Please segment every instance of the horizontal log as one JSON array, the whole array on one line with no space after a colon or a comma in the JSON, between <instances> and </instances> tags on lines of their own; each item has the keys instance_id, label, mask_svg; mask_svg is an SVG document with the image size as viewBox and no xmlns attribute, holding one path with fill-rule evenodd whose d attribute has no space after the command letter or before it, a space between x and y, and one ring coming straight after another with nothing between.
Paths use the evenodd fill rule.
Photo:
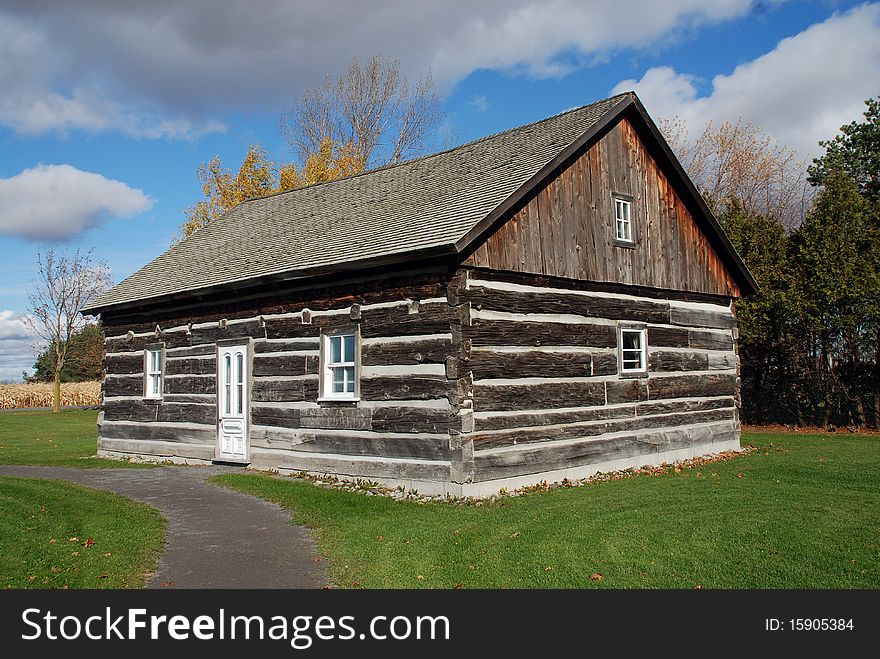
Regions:
<instances>
[{"instance_id":1,"label":"horizontal log","mask_svg":"<svg viewBox=\"0 0 880 659\"><path fill-rule=\"evenodd\" d=\"M109 376L104 379L104 396L143 396L144 390L144 377L141 375L133 375L119 376L117 375Z\"/></svg>"},{"instance_id":2,"label":"horizontal log","mask_svg":"<svg viewBox=\"0 0 880 659\"><path fill-rule=\"evenodd\" d=\"M387 400L414 400L448 398L452 389L451 382L441 375L414 375L412 376L391 376L362 378L360 384L361 397L366 400L376 401Z\"/></svg>"},{"instance_id":3,"label":"horizontal log","mask_svg":"<svg viewBox=\"0 0 880 659\"><path fill-rule=\"evenodd\" d=\"M144 355L142 351L136 353L121 355L109 355L105 357L104 367L108 373L117 374L143 374L144 364Z\"/></svg>"},{"instance_id":4,"label":"horizontal log","mask_svg":"<svg viewBox=\"0 0 880 659\"><path fill-rule=\"evenodd\" d=\"M547 427L524 428L488 433L475 433L471 435L475 452L499 447L583 438L605 434L688 425L733 419L734 408L661 415L643 416L594 422L586 424L575 424Z\"/></svg>"},{"instance_id":5,"label":"horizontal log","mask_svg":"<svg viewBox=\"0 0 880 659\"><path fill-rule=\"evenodd\" d=\"M320 341L318 336L314 336L308 341L254 341L253 348L255 354L261 353L265 353L293 351L318 350Z\"/></svg>"},{"instance_id":6,"label":"horizontal log","mask_svg":"<svg viewBox=\"0 0 880 659\"><path fill-rule=\"evenodd\" d=\"M689 333L687 329L681 328L655 327L648 327L647 332L647 341L649 347L689 347Z\"/></svg>"},{"instance_id":7,"label":"horizontal log","mask_svg":"<svg viewBox=\"0 0 880 659\"><path fill-rule=\"evenodd\" d=\"M102 450L139 455L151 456L157 458L188 458L208 461L214 459L215 445L197 444L164 440L137 440L133 441L99 436L98 441L98 449Z\"/></svg>"},{"instance_id":8,"label":"horizontal log","mask_svg":"<svg viewBox=\"0 0 880 659\"><path fill-rule=\"evenodd\" d=\"M617 353L594 353L592 357L592 376L613 375L618 372L618 357Z\"/></svg>"},{"instance_id":9,"label":"horizontal log","mask_svg":"<svg viewBox=\"0 0 880 659\"><path fill-rule=\"evenodd\" d=\"M216 358L184 358L166 359L165 365L167 375L195 375L216 374L217 370Z\"/></svg>"},{"instance_id":10,"label":"horizontal log","mask_svg":"<svg viewBox=\"0 0 880 659\"><path fill-rule=\"evenodd\" d=\"M607 404L629 403L646 400L648 399L647 381L643 378L629 378L631 379L611 380L606 381L606 388Z\"/></svg>"},{"instance_id":11,"label":"horizontal log","mask_svg":"<svg viewBox=\"0 0 880 659\"><path fill-rule=\"evenodd\" d=\"M614 407L597 406L571 410L553 410L531 411L514 414L483 416L475 416L475 432L491 430L513 429L549 425L574 423L615 418L623 418L635 415L635 405Z\"/></svg>"},{"instance_id":12,"label":"horizontal log","mask_svg":"<svg viewBox=\"0 0 880 659\"><path fill-rule=\"evenodd\" d=\"M531 346L576 346L609 348L617 346L617 334L615 326L587 323L572 324L564 323L548 323L477 319L469 327L462 327L462 337L471 339L473 346L506 346L510 345Z\"/></svg>"},{"instance_id":13,"label":"horizontal log","mask_svg":"<svg viewBox=\"0 0 880 659\"><path fill-rule=\"evenodd\" d=\"M719 421L708 425L652 431L646 430L630 435L617 436L609 438L596 437L586 438L582 441L555 442L524 445L522 449L494 451L482 451L474 454L475 480L482 481L607 462L697 446L708 452L713 444L735 439L735 426L733 421Z\"/></svg>"},{"instance_id":14,"label":"horizontal log","mask_svg":"<svg viewBox=\"0 0 880 659\"><path fill-rule=\"evenodd\" d=\"M692 309L685 309L674 306L670 310L670 318L669 323L677 325L704 328L730 329L736 326L736 318L726 309L717 311L713 311Z\"/></svg>"},{"instance_id":15,"label":"horizontal log","mask_svg":"<svg viewBox=\"0 0 880 659\"><path fill-rule=\"evenodd\" d=\"M657 323L668 323L670 311L668 303L613 297L587 296L554 291L542 292L508 291L476 286L467 289L464 299L470 301L475 308L520 313L567 314L574 314L587 317Z\"/></svg>"},{"instance_id":16,"label":"horizontal log","mask_svg":"<svg viewBox=\"0 0 880 659\"><path fill-rule=\"evenodd\" d=\"M729 332L725 333L695 330L689 330L689 347L716 350L724 350L728 351L733 350L733 339Z\"/></svg>"},{"instance_id":17,"label":"horizontal log","mask_svg":"<svg viewBox=\"0 0 880 659\"><path fill-rule=\"evenodd\" d=\"M541 409L599 405L604 404L605 400L604 381L575 382L564 381L514 385L487 385L478 383L474 385L474 411L502 411L524 409Z\"/></svg>"},{"instance_id":18,"label":"horizontal log","mask_svg":"<svg viewBox=\"0 0 880 659\"><path fill-rule=\"evenodd\" d=\"M449 410L439 410L414 407L384 407L372 409L372 431L395 433L446 433L451 430L461 430L461 419Z\"/></svg>"},{"instance_id":19,"label":"horizontal log","mask_svg":"<svg viewBox=\"0 0 880 659\"><path fill-rule=\"evenodd\" d=\"M344 434L332 434L315 431L313 436L295 447L297 451L362 456L371 456L393 458L412 458L430 460L448 459L450 454L448 438L403 436L399 438L379 437L375 433L365 432L354 435Z\"/></svg>"},{"instance_id":20,"label":"horizontal log","mask_svg":"<svg viewBox=\"0 0 880 659\"><path fill-rule=\"evenodd\" d=\"M318 354L305 355L299 354L297 355L281 355L255 356L253 360L253 375L258 377L263 376L291 376L317 374L319 366L319 358Z\"/></svg>"},{"instance_id":21,"label":"horizontal log","mask_svg":"<svg viewBox=\"0 0 880 659\"><path fill-rule=\"evenodd\" d=\"M317 401L319 384L317 376L295 380L254 380L252 386L252 398L253 402Z\"/></svg>"},{"instance_id":22,"label":"horizontal log","mask_svg":"<svg viewBox=\"0 0 880 659\"><path fill-rule=\"evenodd\" d=\"M515 352L503 352L480 350L471 352L470 358L461 364L466 369L471 369L475 380L497 378L550 377L587 377L591 375L592 360L590 353L529 351Z\"/></svg>"},{"instance_id":23,"label":"horizontal log","mask_svg":"<svg viewBox=\"0 0 880 659\"><path fill-rule=\"evenodd\" d=\"M330 316L316 316L311 318L309 323L305 324L300 317L266 318L265 323L265 338L272 339L303 338L313 338L318 339L323 328L332 328L344 325L351 322L346 315L334 315ZM262 344L261 349L266 345Z\"/></svg>"},{"instance_id":24,"label":"horizontal log","mask_svg":"<svg viewBox=\"0 0 880 659\"><path fill-rule=\"evenodd\" d=\"M203 326L193 326L191 344L214 343L221 340L257 338L265 336L265 330L257 319L242 322L228 323L225 328L220 328L219 323L213 323Z\"/></svg>"},{"instance_id":25,"label":"horizontal log","mask_svg":"<svg viewBox=\"0 0 880 659\"><path fill-rule=\"evenodd\" d=\"M720 396L731 396L735 395L736 378L735 374L696 374L671 377L652 377L648 382L649 399Z\"/></svg>"},{"instance_id":26,"label":"horizontal log","mask_svg":"<svg viewBox=\"0 0 880 659\"><path fill-rule=\"evenodd\" d=\"M415 479L419 480L450 481L450 462L446 460L419 460L409 459L390 461L380 457L317 453L296 450L289 452L289 460L279 464L278 469L294 472L303 471L334 474L350 477L369 478L388 478L398 480Z\"/></svg>"},{"instance_id":27,"label":"horizontal log","mask_svg":"<svg viewBox=\"0 0 880 659\"><path fill-rule=\"evenodd\" d=\"M736 363L737 359L735 353L731 352L718 354L713 353L708 356L708 369L722 369L727 370L736 368Z\"/></svg>"},{"instance_id":28,"label":"horizontal log","mask_svg":"<svg viewBox=\"0 0 880 659\"><path fill-rule=\"evenodd\" d=\"M360 324L361 336L365 338L390 336L406 336L450 333L452 324L461 322L455 309L449 306L446 302L420 305L417 313L410 313L406 304L389 308L369 309L363 309Z\"/></svg>"},{"instance_id":29,"label":"horizontal log","mask_svg":"<svg viewBox=\"0 0 880 659\"><path fill-rule=\"evenodd\" d=\"M186 403L146 403L136 400L125 400L123 401L106 401L103 406L105 421L112 421L163 422L183 422L205 424L216 424L216 404Z\"/></svg>"},{"instance_id":30,"label":"horizontal log","mask_svg":"<svg viewBox=\"0 0 880 659\"><path fill-rule=\"evenodd\" d=\"M251 412L251 417L254 424L282 427L294 429L332 429L355 430L371 430L371 411L353 407L334 407L314 409L290 409L253 405Z\"/></svg>"},{"instance_id":31,"label":"horizontal log","mask_svg":"<svg viewBox=\"0 0 880 659\"><path fill-rule=\"evenodd\" d=\"M648 361L650 371L670 372L685 371L704 371L708 369L709 360L707 353L687 352L657 351L650 351Z\"/></svg>"},{"instance_id":32,"label":"horizontal log","mask_svg":"<svg viewBox=\"0 0 880 659\"><path fill-rule=\"evenodd\" d=\"M371 343L362 345L362 365L367 366L376 366L397 364L401 365L440 364L444 363L447 356L451 354L452 348L452 340L447 338L438 338L413 341L378 343Z\"/></svg>"},{"instance_id":33,"label":"horizontal log","mask_svg":"<svg viewBox=\"0 0 880 659\"><path fill-rule=\"evenodd\" d=\"M175 394L216 394L216 377L192 376L184 376L180 377L166 377L163 382L164 392Z\"/></svg>"},{"instance_id":34,"label":"horizontal log","mask_svg":"<svg viewBox=\"0 0 880 659\"><path fill-rule=\"evenodd\" d=\"M733 408L735 405L734 398L730 397L721 397L717 398L704 400L668 400L641 402L637 403L636 408L637 415L643 415L699 411L726 408Z\"/></svg>"},{"instance_id":35,"label":"horizontal log","mask_svg":"<svg viewBox=\"0 0 880 659\"><path fill-rule=\"evenodd\" d=\"M175 348L188 346L192 344L189 336L183 331L170 333L164 333L157 337L153 334L142 336L137 336L130 339L125 337L104 339L105 350L109 353L118 352L129 352L142 351L149 345L163 342L166 348Z\"/></svg>"},{"instance_id":36,"label":"horizontal log","mask_svg":"<svg viewBox=\"0 0 880 659\"><path fill-rule=\"evenodd\" d=\"M99 430L99 435L103 437L124 439L136 441L143 440L155 440L197 443L216 445L217 432L215 427L207 426L203 428L174 426L158 423L116 423L110 422L102 424Z\"/></svg>"},{"instance_id":37,"label":"horizontal log","mask_svg":"<svg viewBox=\"0 0 880 659\"><path fill-rule=\"evenodd\" d=\"M209 355L216 356L217 349L215 344L204 344L202 345L195 345L188 347L184 347L171 350L166 350L166 356L175 358L180 357L207 356Z\"/></svg>"}]
</instances>

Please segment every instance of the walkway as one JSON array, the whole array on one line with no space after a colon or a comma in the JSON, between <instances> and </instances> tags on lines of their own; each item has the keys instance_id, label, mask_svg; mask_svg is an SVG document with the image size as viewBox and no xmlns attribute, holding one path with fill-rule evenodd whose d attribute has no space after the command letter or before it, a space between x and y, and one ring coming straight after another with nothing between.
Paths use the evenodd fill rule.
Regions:
<instances>
[{"instance_id":1,"label":"walkway","mask_svg":"<svg viewBox=\"0 0 880 659\"><path fill-rule=\"evenodd\" d=\"M148 588L314 588L323 586L326 582L322 564L316 560L314 542L307 528L290 524L290 514L279 506L261 499L207 483L206 478L215 474L239 471L230 467L162 467L143 469L84 469L57 467L2 465L0 476L59 479L98 489L106 490L144 502L158 509L167 521L166 549L160 558L157 573L147 581Z\"/></svg>"}]
</instances>

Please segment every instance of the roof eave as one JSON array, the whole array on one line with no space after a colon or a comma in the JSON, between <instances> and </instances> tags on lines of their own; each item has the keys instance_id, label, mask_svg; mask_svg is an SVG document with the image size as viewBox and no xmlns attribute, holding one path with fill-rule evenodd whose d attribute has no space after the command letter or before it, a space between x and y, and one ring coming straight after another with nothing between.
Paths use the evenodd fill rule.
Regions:
<instances>
[{"instance_id":1,"label":"roof eave","mask_svg":"<svg viewBox=\"0 0 880 659\"><path fill-rule=\"evenodd\" d=\"M318 267L299 270L287 271L199 288L186 290L159 296L106 304L91 304L81 308L80 313L93 316L110 312L116 313L134 310L141 310L171 302L191 299L199 300L217 293L231 292L240 292L265 286L301 282L318 277L347 274L357 270L374 270L380 268L410 264L415 261L455 256L457 253L453 244L444 244L421 249Z\"/></svg>"}]
</instances>

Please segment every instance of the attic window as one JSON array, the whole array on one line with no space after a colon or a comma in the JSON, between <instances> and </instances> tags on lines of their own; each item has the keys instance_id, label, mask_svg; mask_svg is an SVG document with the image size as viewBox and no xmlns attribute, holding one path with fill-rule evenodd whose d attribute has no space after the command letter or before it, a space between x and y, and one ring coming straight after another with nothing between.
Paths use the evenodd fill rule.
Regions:
<instances>
[{"instance_id":1,"label":"attic window","mask_svg":"<svg viewBox=\"0 0 880 659\"><path fill-rule=\"evenodd\" d=\"M620 195L615 194L613 197L613 206L615 233L615 242L630 246L635 244L632 217L632 200Z\"/></svg>"}]
</instances>

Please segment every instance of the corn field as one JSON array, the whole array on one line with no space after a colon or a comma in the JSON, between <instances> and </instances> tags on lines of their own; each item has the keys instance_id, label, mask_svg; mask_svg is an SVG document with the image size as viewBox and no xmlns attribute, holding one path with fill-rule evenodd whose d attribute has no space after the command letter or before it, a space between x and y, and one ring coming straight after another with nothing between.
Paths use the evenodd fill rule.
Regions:
<instances>
[{"instance_id":1,"label":"corn field","mask_svg":"<svg viewBox=\"0 0 880 659\"><path fill-rule=\"evenodd\" d=\"M0 384L0 409L10 409L44 407L52 407L54 383L25 383L23 384ZM81 406L100 405L100 382L61 383L61 406Z\"/></svg>"}]
</instances>

